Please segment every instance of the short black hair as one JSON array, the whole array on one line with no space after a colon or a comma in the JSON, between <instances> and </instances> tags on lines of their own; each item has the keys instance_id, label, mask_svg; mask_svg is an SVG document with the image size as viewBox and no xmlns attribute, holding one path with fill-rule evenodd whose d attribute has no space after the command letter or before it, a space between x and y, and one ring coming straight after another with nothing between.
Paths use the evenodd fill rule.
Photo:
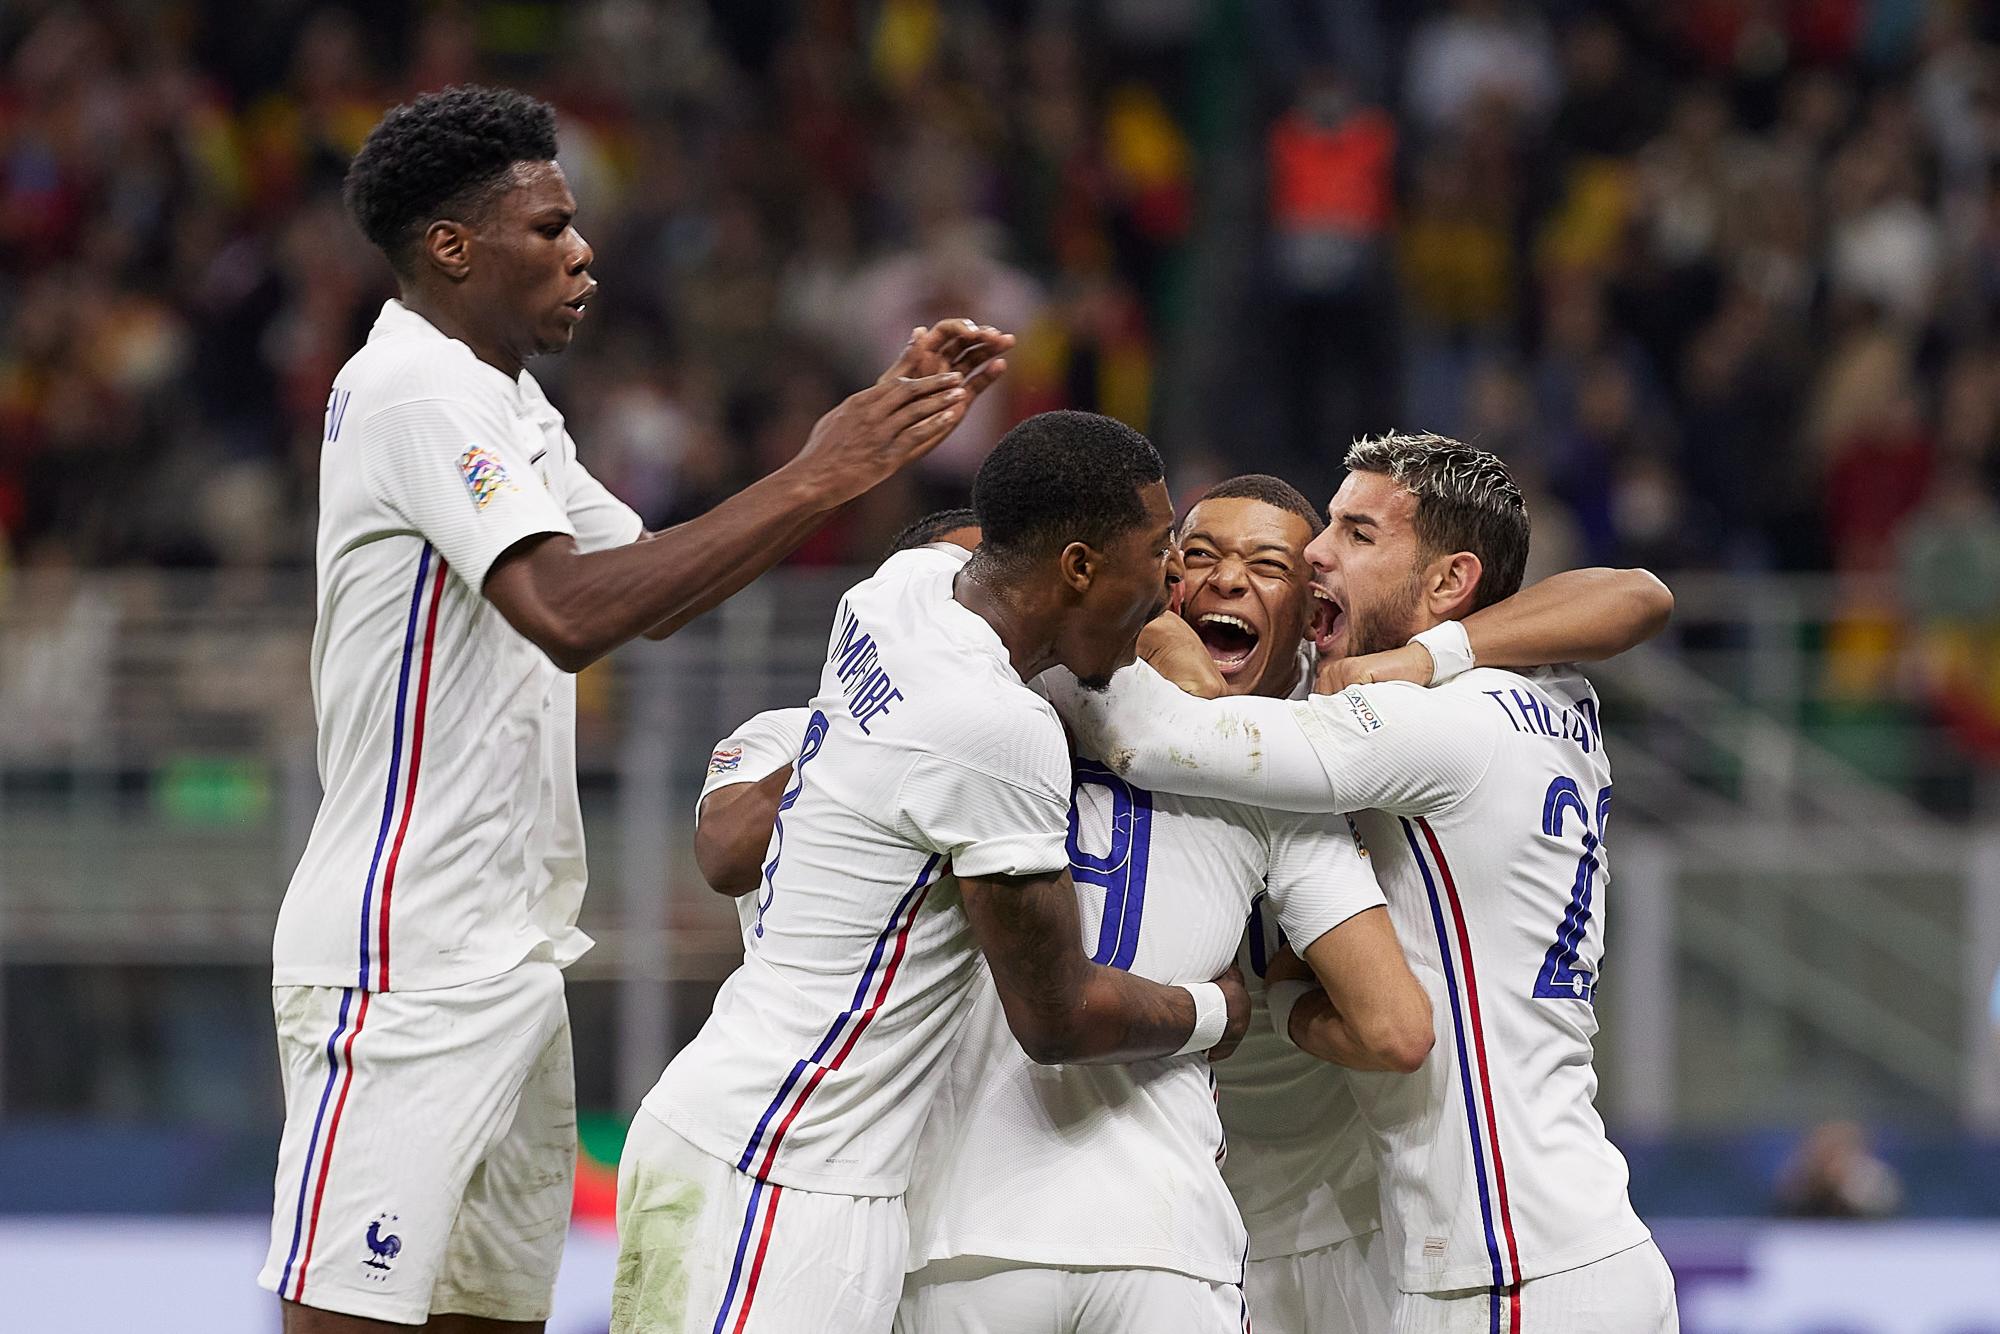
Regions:
<instances>
[{"instance_id":1,"label":"short black hair","mask_svg":"<svg viewBox=\"0 0 2000 1334\"><path fill-rule=\"evenodd\" d=\"M1165 478L1159 453L1145 436L1122 421L1092 413L1060 409L1029 417L1004 435L980 467L973 485L973 508L982 533L982 550L999 560L1029 559L1053 553L1075 540L1099 549L1146 520L1140 489Z\"/></svg>"},{"instance_id":2,"label":"short black hair","mask_svg":"<svg viewBox=\"0 0 2000 1334\"><path fill-rule=\"evenodd\" d=\"M908 524L892 538L887 554L892 555L939 541L949 532L979 525L975 511L966 506L935 511Z\"/></svg>"},{"instance_id":3,"label":"short black hair","mask_svg":"<svg viewBox=\"0 0 2000 1334\"><path fill-rule=\"evenodd\" d=\"M415 241L427 225L441 216L470 216L491 203L517 163L553 160L557 150L555 111L548 103L510 89L463 85L425 94L389 110L371 131L348 169L344 190L347 205L364 233L387 257L399 273L407 273Z\"/></svg>"},{"instance_id":4,"label":"short black hair","mask_svg":"<svg viewBox=\"0 0 2000 1334\"><path fill-rule=\"evenodd\" d=\"M1426 433L1395 433L1355 442L1345 458L1346 469L1387 475L1416 498L1414 521L1422 555L1428 560L1466 550L1480 557L1482 572L1470 610L1480 610L1516 593L1522 584L1531 535L1530 519L1523 494L1500 456L1441 435Z\"/></svg>"},{"instance_id":5,"label":"short black hair","mask_svg":"<svg viewBox=\"0 0 2000 1334\"><path fill-rule=\"evenodd\" d=\"M1236 499L1255 500L1299 516L1306 521L1312 534L1316 536L1325 528L1325 518L1321 510L1296 488L1278 477L1266 474L1243 474L1217 483L1201 495L1193 504L1198 505L1211 500Z\"/></svg>"}]
</instances>

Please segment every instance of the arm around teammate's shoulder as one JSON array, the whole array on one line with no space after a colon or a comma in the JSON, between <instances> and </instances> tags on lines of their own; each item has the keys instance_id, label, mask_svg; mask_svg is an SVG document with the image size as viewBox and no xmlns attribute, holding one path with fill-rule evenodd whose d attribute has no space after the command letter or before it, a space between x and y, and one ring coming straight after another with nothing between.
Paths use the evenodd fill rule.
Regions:
<instances>
[{"instance_id":1,"label":"arm around teammate's shoulder","mask_svg":"<svg viewBox=\"0 0 2000 1334\"><path fill-rule=\"evenodd\" d=\"M1661 580L1645 569L1598 568L1559 572L1465 618L1465 628L1477 663L1488 666L1522 668L1565 662L1590 662L1612 658L1656 636L1665 628L1674 608L1673 594Z\"/></svg>"},{"instance_id":2,"label":"arm around teammate's shoulder","mask_svg":"<svg viewBox=\"0 0 2000 1334\"><path fill-rule=\"evenodd\" d=\"M1092 962L1082 951L1076 891L1067 868L1044 875L961 877L962 900L975 937L986 958L1011 1031L1028 1057L1040 1064L1124 1062L1172 1055L1189 1049L1201 1016L1190 988L1164 984ZM1222 1051L1231 1050L1247 1028L1250 1002L1240 975L1233 968L1214 982L1221 988L1226 1017L1217 1040L1200 1045Z\"/></svg>"}]
</instances>

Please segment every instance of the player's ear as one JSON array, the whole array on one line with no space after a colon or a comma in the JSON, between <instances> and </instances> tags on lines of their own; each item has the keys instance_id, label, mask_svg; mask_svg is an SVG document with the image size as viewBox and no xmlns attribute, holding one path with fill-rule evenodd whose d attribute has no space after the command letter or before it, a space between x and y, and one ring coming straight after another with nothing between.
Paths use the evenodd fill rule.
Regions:
<instances>
[{"instance_id":1,"label":"player's ear","mask_svg":"<svg viewBox=\"0 0 2000 1334\"><path fill-rule=\"evenodd\" d=\"M424 259L451 281L462 281L470 272L470 229L463 223L446 219L440 219L432 222L426 230L422 242Z\"/></svg>"},{"instance_id":2,"label":"player's ear","mask_svg":"<svg viewBox=\"0 0 2000 1334\"><path fill-rule=\"evenodd\" d=\"M1429 611L1440 619L1459 619L1470 612L1483 571L1483 565L1476 553L1461 551L1432 562L1426 582Z\"/></svg>"},{"instance_id":3,"label":"player's ear","mask_svg":"<svg viewBox=\"0 0 2000 1334\"><path fill-rule=\"evenodd\" d=\"M1096 574L1100 557L1088 544L1081 542L1071 542L1064 547L1058 558L1060 575L1067 588L1079 596L1087 592Z\"/></svg>"}]
</instances>

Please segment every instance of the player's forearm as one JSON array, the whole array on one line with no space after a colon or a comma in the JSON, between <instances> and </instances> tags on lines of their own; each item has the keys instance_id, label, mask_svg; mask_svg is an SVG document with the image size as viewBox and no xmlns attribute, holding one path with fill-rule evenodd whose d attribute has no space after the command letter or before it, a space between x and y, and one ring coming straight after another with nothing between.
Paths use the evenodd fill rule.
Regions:
<instances>
[{"instance_id":1,"label":"player's forearm","mask_svg":"<svg viewBox=\"0 0 2000 1334\"><path fill-rule=\"evenodd\" d=\"M1029 1056L1038 1063L1118 1063L1172 1055L1188 1043L1197 1019L1195 1004L1186 988L1159 984L1121 970L1090 964L1065 995L1050 995L1043 1004L1023 1003L1019 1019L1010 1011L1010 1025Z\"/></svg>"},{"instance_id":2,"label":"player's forearm","mask_svg":"<svg viewBox=\"0 0 2000 1334\"><path fill-rule=\"evenodd\" d=\"M1146 789L1307 812L1339 809L1327 775L1290 702L1245 695L1212 700L1189 696L1142 663L1117 674L1106 692L1090 692L1071 682L1050 690L1051 699L1075 734L1080 751L1100 759L1128 781Z\"/></svg>"},{"instance_id":3,"label":"player's forearm","mask_svg":"<svg viewBox=\"0 0 2000 1334\"><path fill-rule=\"evenodd\" d=\"M788 465L692 520L633 544L580 555L565 538L551 538L520 554L504 558L489 577L486 591L512 623L563 669L574 672L643 632L676 628L722 600L777 563L818 527L832 507L810 468Z\"/></svg>"},{"instance_id":4,"label":"player's forearm","mask_svg":"<svg viewBox=\"0 0 2000 1334\"><path fill-rule=\"evenodd\" d=\"M736 785L713 792L702 803L693 842L696 864L707 884L716 892L737 898L756 889L762 881L764 855L768 848L776 813L791 772L790 765L756 782Z\"/></svg>"},{"instance_id":5,"label":"player's forearm","mask_svg":"<svg viewBox=\"0 0 2000 1334\"><path fill-rule=\"evenodd\" d=\"M1644 569L1591 568L1558 573L1466 618L1463 623L1477 662L1484 666L1523 668L1562 662L1598 661L1615 656L1658 634L1665 626L1675 605L1672 594L1660 580Z\"/></svg>"},{"instance_id":6,"label":"player's forearm","mask_svg":"<svg viewBox=\"0 0 2000 1334\"><path fill-rule=\"evenodd\" d=\"M1340 1013L1324 990L1308 991L1292 1009L1288 1029L1292 1042L1307 1054L1355 1070L1411 1072L1418 1068L1430 1049L1431 1039L1427 1029L1420 1044L1391 1026L1362 1024Z\"/></svg>"}]
</instances>

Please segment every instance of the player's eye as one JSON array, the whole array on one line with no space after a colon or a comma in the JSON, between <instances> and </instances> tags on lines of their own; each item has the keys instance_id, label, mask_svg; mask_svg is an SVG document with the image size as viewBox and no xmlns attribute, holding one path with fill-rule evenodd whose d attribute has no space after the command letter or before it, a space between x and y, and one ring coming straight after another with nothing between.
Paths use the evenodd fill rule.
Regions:
<instances>
[{"instance_id":1,"label":"player's eye","mask_svg":"<svg viewBox=\"0 0 2000 1334\"><path fill-rule=\"evenodd\" d=\"M552 223L543 226L539 229L542 235L551 240L558 239L566 229L566 224Z\"/></svg>"},{"instance_id":2,"label":"player's eye","mask_svg":"<svg viewBox=\"0 0 2000 1334\"><path fill-rule=\"evenodd\" d=\"M1280 576L1289 575L1290 569L1284 563L1272 560L1260 560L1254 563L1254 567L1262 573Z\"/></svg>"},{"instance_id":3,"label":"player's eye","mask_svg":"<svg viewBox=\"0 0 2000 1334\"><path fill-rule=\"evenodd\" d=\"M1204 548L1186 548L1183 553L1184 560L1191 563L1198 561L1209 564L1217 559L1215 553Z\"/></svg>"}]
</instances>

